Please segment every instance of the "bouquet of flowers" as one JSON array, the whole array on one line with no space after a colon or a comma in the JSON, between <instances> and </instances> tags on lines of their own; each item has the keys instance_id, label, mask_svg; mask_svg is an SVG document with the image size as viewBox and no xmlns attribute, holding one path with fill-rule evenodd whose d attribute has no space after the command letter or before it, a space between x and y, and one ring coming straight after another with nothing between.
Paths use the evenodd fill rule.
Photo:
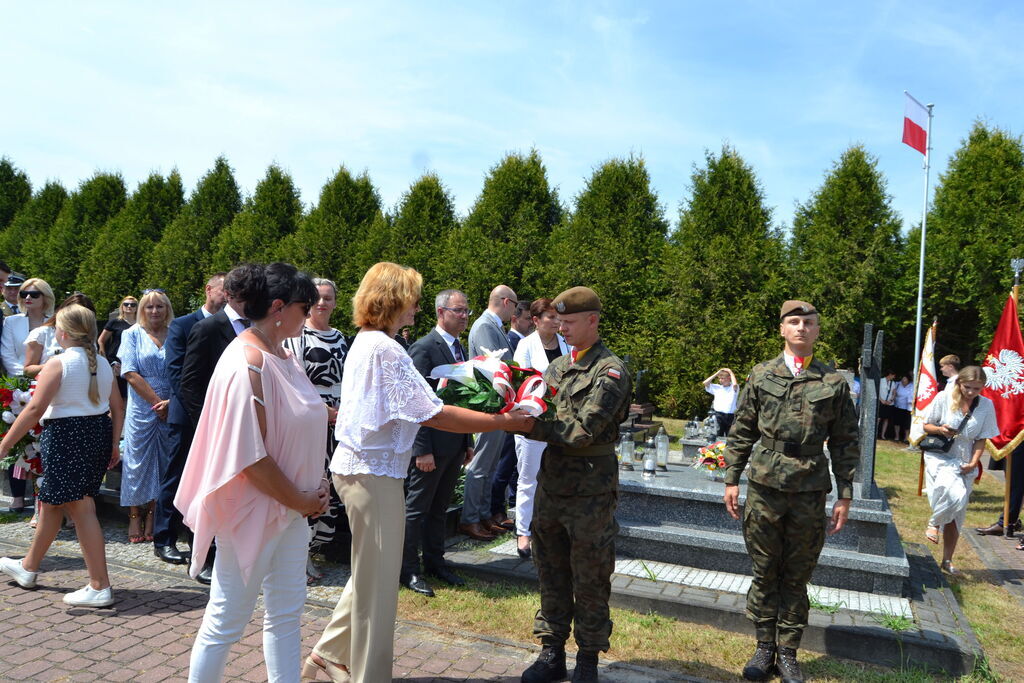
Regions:
<instances>
[{"instance_id":1,"label":"bouquet of flowers","mask_svg":"<svg viewBox=\"0 0 1024 683\"><path fill-rule=\"evenodd\" d=\"M698 455L693 465L695 469L705 470L710 473L714 473L725 469L726 465L724 453L727 444L723 441L717 441L698 450Z\"/></svg>"},{"instance_id":2,"label":"bouquet of flowers","mask_svg":"<svg viewBox=\"0 0 1024 683\"><path fill-rule=\"evenodd\" d=\"M31 381L26 377L0 377L0 439L4 436L31 398ZM42 475L42 461L37 442L42 429L37 423L12 448L8 456L0 461L0 468L6 469L12 466L18 466L38 476Z\"/></svg>"},{"instance_id":3,"label":"bouquet of flowers","mask_svg":"<svg viewBox=\"0 0 1024 683\"><path fill-rule=\"evenodd\" d=\"M544 419L553 416L553 409L547 402L555 393L544 381L539 371L504 362L500 358L504 349L493 351L484 348L485 354L463 362L434 367L429 377L439 380L437 395L447 404L487 413L502 413L519 408L535 418Z\"/></svg>"}]
</instances>

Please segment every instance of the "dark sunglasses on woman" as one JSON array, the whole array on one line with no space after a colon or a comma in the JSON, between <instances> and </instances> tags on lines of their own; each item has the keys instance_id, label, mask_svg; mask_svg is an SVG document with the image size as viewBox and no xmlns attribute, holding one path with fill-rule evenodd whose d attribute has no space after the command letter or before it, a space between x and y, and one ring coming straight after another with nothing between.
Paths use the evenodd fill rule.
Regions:
<instances>
[{"instance_id":1,"label":"dark sunglasses on woman","mask_svg":"<svg viewBox=\"0 0 1024 683\"><path fill-rule=\"evenodd\" d=\"M43 296L42 292L34 290L28 290L24 291L20 291L18 295L22 299L30 298L37 299Z\"/></svg>"}]
</instances>

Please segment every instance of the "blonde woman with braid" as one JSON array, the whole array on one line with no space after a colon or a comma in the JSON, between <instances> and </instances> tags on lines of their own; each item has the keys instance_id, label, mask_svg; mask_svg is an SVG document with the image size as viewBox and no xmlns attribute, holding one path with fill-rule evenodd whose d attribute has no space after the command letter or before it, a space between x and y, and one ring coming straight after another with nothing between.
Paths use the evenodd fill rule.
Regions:
<instances>
[{"instance_id":1,"label":"blonde woman with braid","mask_svg":"<svg viewBox=\"0 0 1024 683\"><path fill-rule=\"evenodd\" d=\"M0 569L24 588L34 588L41 561L59 531L64 511L72 517L89 576L89 583L81 589L65 595L62 601L75 607L104 607L114 603L107 571L103 533L97 518L94 500L105 472L119 461L118 445L122 418L121 397L108 362L95 352L96 334L95 315L83 306L74 303L57 312L56 338L65 352L50 359L39 372L35 394L0 442L0 458L7 456L16 442L39 421L43 421L44 429L40 442L45 475L39 493L39 503L45 509L28 552L22 560L0 557Z\"/></svg>"}]
</instances>

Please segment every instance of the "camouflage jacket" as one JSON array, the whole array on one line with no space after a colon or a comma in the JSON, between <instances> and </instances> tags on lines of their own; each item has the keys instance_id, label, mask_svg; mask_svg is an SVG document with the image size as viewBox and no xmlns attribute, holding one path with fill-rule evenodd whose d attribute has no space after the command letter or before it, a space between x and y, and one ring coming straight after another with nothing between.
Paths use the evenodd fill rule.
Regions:
<instances>
[{"instance_id":1,"label":"camouflage jacket","mask_svg":"<svg viewBox=\"0 0 1024 683\"><path fill-rule=\"evenodd\" d=\"M575 364L567 354L552 362L543 377L557 392L552 401L556 412L553 421L537 421L527 438L547 442L538 477L538 484L553 495L592 495L617 490L618 464L613 448L619 437L619 426L628 413L632 390L631 379L623 362L598 340Z\"/></svg>"},{"instance_id":2,"label":"camouflage jacket","mask_svg":"<svg viewBox=\"0 0 1024 683\"><path fill-rule=\"evenodd\" d=\"M780 490L793 492L831 490L828 461L820 447L827 441L839 498L852 498L852 482L859 459L858 417L849 393L849 386L843 377L815 359L799 377L794 377L781 356L755 366L739 397L734 424L728 436L725 458L727 465L725 480L727 484L738 484L742 472L749 462L748 480ZM782 452L785 444L800 452Z\"/></svg>"}]
</instances>

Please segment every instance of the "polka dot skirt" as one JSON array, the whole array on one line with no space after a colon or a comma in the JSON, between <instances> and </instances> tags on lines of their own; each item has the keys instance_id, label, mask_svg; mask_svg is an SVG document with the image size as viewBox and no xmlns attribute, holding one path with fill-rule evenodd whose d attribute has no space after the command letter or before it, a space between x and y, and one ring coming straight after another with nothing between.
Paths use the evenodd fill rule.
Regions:
<instances>
[{"instance_id":1,"label":"polka dot skirt","mask_svg":"<svg viewBox=\"0 0 1024 683\"><path fill-rule=\"evenodd\" d=\"M110 459L112 447L112 423L110 417L105 415L70 417L47 420L40 439L44 476L39 493L40 500L48 504L57 505L81 499L86 496L96 497Z\"/></svg>"}]
</instances>

